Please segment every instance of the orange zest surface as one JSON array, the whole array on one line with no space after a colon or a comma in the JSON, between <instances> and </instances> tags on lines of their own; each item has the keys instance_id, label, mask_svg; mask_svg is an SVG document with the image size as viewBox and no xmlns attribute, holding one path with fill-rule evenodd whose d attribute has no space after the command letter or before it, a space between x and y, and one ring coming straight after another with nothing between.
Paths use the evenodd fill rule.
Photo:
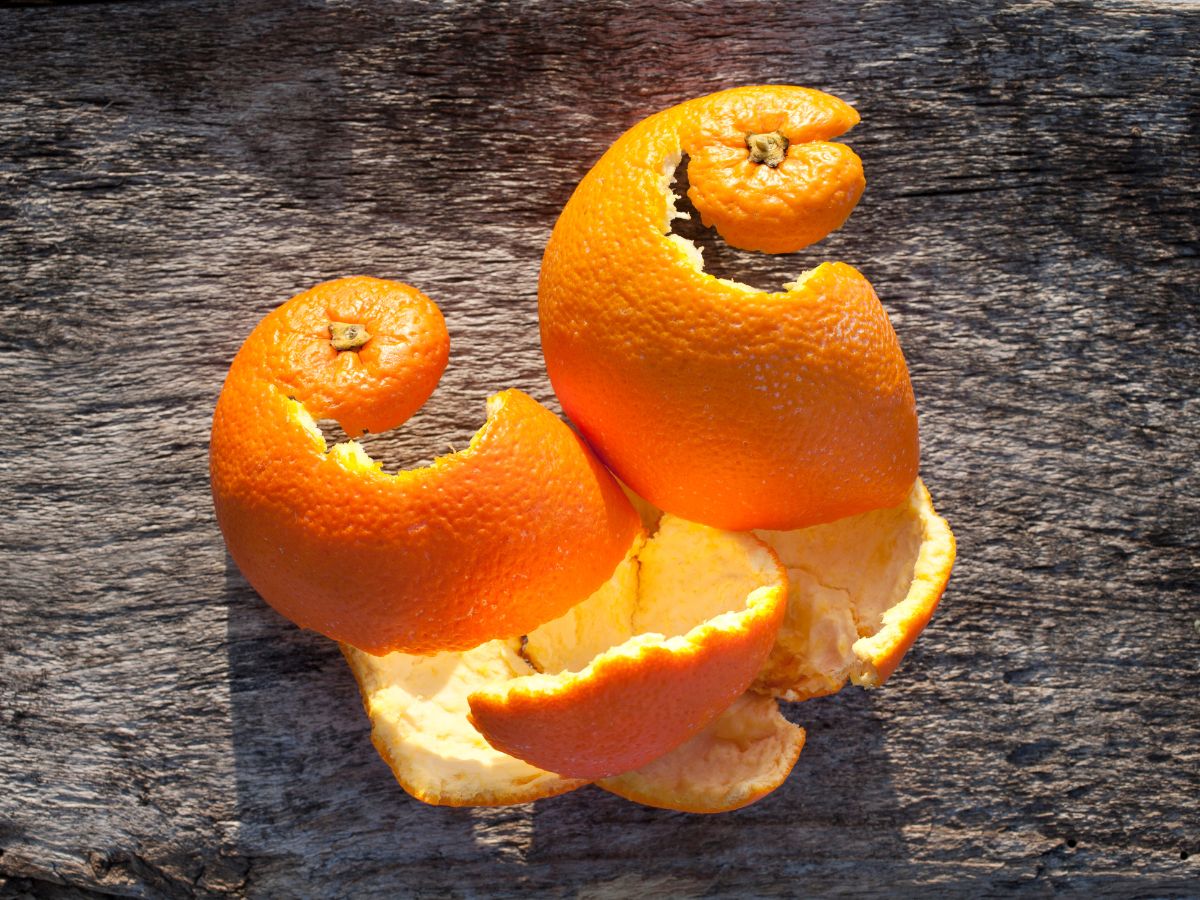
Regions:
<instances>
[{"instance_id":1,"label":"orange zest surface","mask_svg":"<svg viewBox=\"0 0 1200 900\"><path fill-rule=\"evenodd\" d=\"M547 370L564 410L619 478L652 503L681 517L728 529L795 529L899 503L917 475L918 441L914 396L898 340L870 283L849 265L828 262L802 274L781 292L767 293L706 274L697 248L670 232L676 201L669 187L682 154L689 155L690 197L703 218L735 246L772 251L796 249L821 237L845 221L863 189L862 166L849 148L829 141L859 121L849 105L820 92L795 87L765 86L729 90L681 104L644 120L621 137L583 179L560 216L544 254L539 285L540 328ZM754 135L777 134L787 139L786 155L776 166L754 161Z\"/></svg>"},{"instance_id":2,"label":"orange zest surface","mask_svg":"<svg viewBox=\"0 0 1200 900\"><path fill-rule=\"evenodd\" d=\"M466 449L437 459L429 466L388 475L353 440L328 447L314 420L332 417L350 434L395 428L420 407L435 386L447 361L448 337L441 314L429 299L407 284L355 276L322 284L281 305L254 329L233 362L215 411L210 448L210 471L217 518L232 557L255 589L277 610L300 625L374 654L400 650L419 654L470 648L490 639L517 636L564 613L607 580L641 527L637 516L613 479L581 440L551 412L520 391L509 390L488 399L487 420ZM367 340L347 350L334 349L336 324L358 327L348 342Z\"/></svg>"},{"instance_id":3,"label":"orange zest surface","mask_svg":"<svg viewBox=\"0 0 1200 900\"><path fill-rule=\"evenodd\" d=\"M785 609L786 581L775 556L753 536L720 531L665 515L656 534L632 552L603 589L565 615L527 636L526 654L541 672L480 688L470 696L471 720L492 746L542 769L570 777L593 779L619 774L643 766L691 739L726 709L754 680L771 648Z\"/></svg>"}]
</instances>

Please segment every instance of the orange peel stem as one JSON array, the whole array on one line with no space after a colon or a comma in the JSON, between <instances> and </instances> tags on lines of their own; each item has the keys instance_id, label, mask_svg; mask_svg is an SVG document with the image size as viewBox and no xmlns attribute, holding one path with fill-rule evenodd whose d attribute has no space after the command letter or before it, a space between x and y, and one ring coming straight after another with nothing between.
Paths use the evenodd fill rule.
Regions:
<instances>
[{"instance_id":1,"label":"orange peel stem","mask_svg":"<svg viewBox=\"0 0 1200 900\"><path fill-rule=\"evenodd\" d=\"M900 502L917 474L919 452L914 394L897 337L871 284L849 264L824 262L773 294L705 274L698 249L669 230L676 211L670 185L682 153L689 156L690 197L702 218L735 247L772 252L790 251L820 239L845 221L865 185L859 158L844 144L830 142L858 122L858 114L842 101L821 92L786 85L737 88L693 100L647 118L620 137L579 184L556 224L544 254L539 283L539 317L546 367L563 409L618 477L649 502L684 518L731 530L800 528ZM787 139L786 153L776 167L753 161L746 137L772 133Z\"/></svg>"},{"instance_id":2,"label":"orange peel stem","mask_svg":"<svg viewBox=\"0 0 1200 900\"><path fill-rule=\"evenodd\" d=\"M520 391L508 390L488 399L488 419L465 450L436 459L431 466L387 475L354 441L327 447L314 419L334 418L349 435L399 426L426 401L447 363L449 342L443 318L431 300L407 284L355 276L321 284L283 304L258 324L234 359L216 408L210 447L210 473L217 518L233 560L264 599L293 622L370 653L425 653L470 648L493 638L514 637L560 615L606 580L641 527L637 516L613 480L587 447L557 416ZM370 336L355 350L338 351L331 345L331 323L359 324Z\"/></svg>"}]
</instances>

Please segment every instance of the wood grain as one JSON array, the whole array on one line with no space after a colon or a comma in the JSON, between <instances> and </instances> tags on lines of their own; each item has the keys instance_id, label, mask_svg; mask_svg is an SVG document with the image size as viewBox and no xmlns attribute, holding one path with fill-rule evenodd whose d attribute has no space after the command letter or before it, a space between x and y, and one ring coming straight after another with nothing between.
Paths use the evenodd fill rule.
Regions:
<instances>
[{"instance_id":1,"label":"wood grain","mask_svg":"<svg viewBox=\"0 0 1200 900\"><path fill-rule=\"evenodd\" d=\"M1200 297L1197 293L1200 7L1189 3L513 4L247 1L79 5L0 10L0 655L0 894L77 896L86 889L133 896L716 896L954 894L1200 895L1200 685L1198 631ZM721 87L766 80L813 85L855 102L864 122L848 139L866 161L867 198L842 232L797 257L768 259L709 248L710 269L769 286L824 258L848 260L871 278L892 315L911 367L921 415L924 478L959 537L960 560L942 609L891 685L790 707L810 739L790 782L763 802L730 815L697 817L643 808L591 789L527 807L490 811L428 808L406 798L372 748L352 680L332 643L292 628L263 605L226 558L207 494L208 421L229 359L263 312L321 279L357 272L407 279L439 300L453 335L452 365L426 411L370 448L394 467L430 457L476 430L488 391L515 385L552 404L538 348L535 295L540 251L571 187L621 130L657 108Z\"/></svg>"}]
</instances>

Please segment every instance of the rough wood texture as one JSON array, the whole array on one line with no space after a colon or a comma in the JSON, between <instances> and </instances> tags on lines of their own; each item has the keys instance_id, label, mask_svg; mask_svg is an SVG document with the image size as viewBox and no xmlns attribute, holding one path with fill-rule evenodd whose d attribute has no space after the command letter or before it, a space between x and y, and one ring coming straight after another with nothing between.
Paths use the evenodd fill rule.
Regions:
<instances>
[{"instance_id":1,"label":"rough wood texture","mask_svg":"<svg viewBox=\"0 0 1200 900\"><path fill-rule=\"evenodd\" d=\"M1198 600L1200 298L1197 293L1198 7L1190 4L999 4L845 3L580 6L242 0L0 10L0 498L0 893L77 895L78 888L141 896L581 895L976 894L1200 895ZM641 808L595 790L499 812L428 808L406 798L372 748L352 680L334 645L274 616L229 564L210 509L205 459L209 419L227 363L262 313L315 281L356 271L411 280L443 304L454 340L450 371L419 420L371 448L392 465L409 464L468 438L482 420L485 393L513 384L551 401L537 342L535 294L541 246L575 182L613 138L642 115L711 89L766 80L820 86L857 104L864 122L849 138L867 164L868 194L845 230L796 260L711 252L713 267L765 286L823 258L845 258L869 275L892 314L912 370L921 413L924 477L960 539L960 560L942 609L891 686L790 707L810 739L792 779L764 803L707 819Z\"/></svg>"}]
</instances>

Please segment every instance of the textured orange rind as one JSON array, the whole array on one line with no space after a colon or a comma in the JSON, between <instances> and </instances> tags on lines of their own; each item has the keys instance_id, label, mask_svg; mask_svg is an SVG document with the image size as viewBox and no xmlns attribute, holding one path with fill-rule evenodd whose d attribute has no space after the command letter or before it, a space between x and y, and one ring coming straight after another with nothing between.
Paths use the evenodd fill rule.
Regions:
<instances>
[{"instance_id":1,"label":"textured orange rind","mask_svg":"<svg viewBox=\"0 0 1200 900\"><path fill-rule=\"evenodd\" d=\"M587 783L587 779L562 777L494 749L471 723L468 697L479 690L536 674L530 658L549 666L584 657L644 617L638 603L639 559L647 542L639 536L611 578L592 597L527 640L492 641L470 650L423 656L394 653L374 657L343 644L342 649L358 683L372 727L372 741L402 787L415 798L430 804L456 806L489 806L524 803L570 791ZM598 783L607 790L647 805L704 814L742 807L767 794L785 780L803 745L804 732L781 717L773 698L744 692L699 732L674 749L634 771ZM754 547L754 555L770 559L758 543L739 535L736 541ZM720 574L705 581L712 606L722 605L711 589ZM677 571L659 573L672 581L681 573ZM670 589L671 584L660 584L654 590Z\"/></svg>"},{"instance_id":2,"label":"textured orange rind","mask_svg":"<svg viewBox=\"0 0 1200 900\"><path fill-rule=\"evenodd\" d=\"M590 450L557 416L520 391L509 390L489 398L487 421L463 451L438 458L429 466L389 475L353 440L328 448L314 418L334 417L351 433L396 427L425 401L444 368L448 345L444 323L434 304L410 286L369 278L349 278L323 284L288 301L260 322L234 359L214 415L209 463L216 514L232 557L261 596L293 622L367 651L427 653L470 648L493 638L514 637L562 614L608 578L640 527L636 513ZM331 322L363 323L372 338L358 350L338 352L329 344Z\"/></svg>"},{"instance_id":3,"label":"textured orange rind","mask_svg":"<svg viewBox=\"0 0 1200 900\"><path fill-rule=\"evenodd\" d=\"M636 553L637 595L627 617L613 616L613 598L597 595L527 638L526 654L546 671L479 688L470 698L471 720L492 745L535 766L569 777L596 779L637 769L693 738L730 705L754 679L773 643L782 614L787 583L772 553L751 535L724 532L664 515L657 533ZM603 643L612 643L580 667L581 660Z\"/></svg>"},{"instance_id":4,"label":"textured orange rind","mask_svg":"<svg viewBox=\"0 0 1200 900\"><path fill-rule=\"evenodd\" d=\"M705 274L699 250L669 229L677 214L670 186L681 154L689 153L690 196L703 217L739 246L786 250L818 238L842 223L861 193L862 167L849 149L827 142L859 120L851 107L821 92L779 85L733 89L681 104L644 120L618 139L580 183L556 224L544 255L539 283L539 319L547 371L564 410L613 471L639 495L674 514L729 530L801 528L901 502L917 473L919 450L914 396L897 338L870 283L848 264L824 262L773 294ZM774 129L792 134L789 160L775 169L746 162L745 132Z\"/></svg>"}]
</instances>

